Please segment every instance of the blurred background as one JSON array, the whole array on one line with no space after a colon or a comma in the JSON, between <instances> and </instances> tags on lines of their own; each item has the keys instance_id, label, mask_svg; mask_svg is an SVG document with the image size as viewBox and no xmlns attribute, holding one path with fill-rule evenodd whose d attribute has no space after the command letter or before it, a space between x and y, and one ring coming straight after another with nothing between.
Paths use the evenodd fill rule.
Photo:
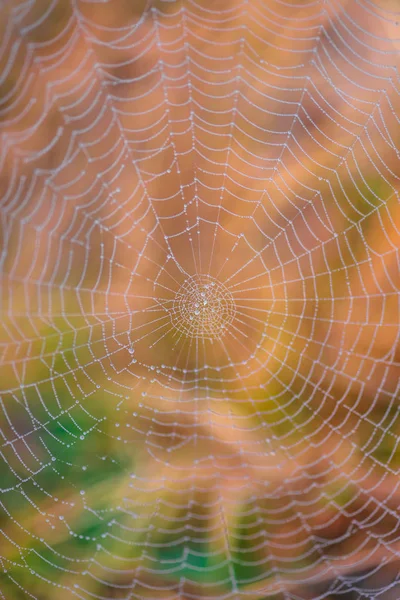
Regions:
<instances>
[{"instance_id":1,"label":"blurred background","mask_svg":"<svg viewBox=\"0 0 400 600\"><path fill-rule=\"evenodd\" d=\"M3 0L0 4L0 533L0 599L233 599L398 598L400 549L399 348L400 229L399 180L399 6L395 0L298 0Z\"/></svg>"}]
</instances>

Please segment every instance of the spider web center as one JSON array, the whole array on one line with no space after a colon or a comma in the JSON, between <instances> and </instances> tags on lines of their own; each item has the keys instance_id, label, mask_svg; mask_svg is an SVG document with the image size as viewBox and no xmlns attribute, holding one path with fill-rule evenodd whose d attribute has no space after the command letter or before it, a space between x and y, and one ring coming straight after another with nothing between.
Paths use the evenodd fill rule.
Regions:
<instances>
[{"instance_id":1,"label":"spider web center","mask_svg":"<svg viewBox=\"0 0 400 600\"><path fill-rule=\"evenodd\" d=\"M226 332L235 315L235 304L232 294L226 286L214 278L208 275L194 275L186 280L179 289L174 299L171 319L175 328L188 337L214 340L221 338Z\"/></svg>"}]
</instances>

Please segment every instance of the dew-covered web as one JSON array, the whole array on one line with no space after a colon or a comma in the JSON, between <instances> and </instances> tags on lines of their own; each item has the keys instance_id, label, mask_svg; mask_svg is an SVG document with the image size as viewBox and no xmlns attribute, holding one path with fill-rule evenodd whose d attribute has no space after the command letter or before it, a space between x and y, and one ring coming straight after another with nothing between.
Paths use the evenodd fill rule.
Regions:
<instances>
[{"instance_id":1,"label":"dew-covered web","mask_svg":"<svg viewBox=\"0 0 400 600\"><path fill-rule=\"evenodd\" d=\"M400 550L399 413L400 226L399 183L400 163L399 6L396 0L156 0L3 0L0 4L0 376L1 488L0 599L67 599L322 598L398 598Z\"/></svg>"}]
</instances>

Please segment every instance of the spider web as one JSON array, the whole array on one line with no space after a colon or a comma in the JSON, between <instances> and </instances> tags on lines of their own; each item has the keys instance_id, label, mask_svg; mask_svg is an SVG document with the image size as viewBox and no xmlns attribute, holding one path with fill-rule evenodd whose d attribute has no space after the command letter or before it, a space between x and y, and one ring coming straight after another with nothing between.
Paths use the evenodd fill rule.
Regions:
<instances>
[{"instance_id":1,"label":"spider web","mask_svg":"<svg viewBox=\"0 0 400 600\"><path fill-rule=\"evenodd\" d=\"M396 1L164 0L156 1L20 0L0 3L2 14L0 29L0 240L1 562L0 596L7 599L132 598L396 598L400 552L399 427L399 129L399 16Z\"/></svg>"}]
</instances>

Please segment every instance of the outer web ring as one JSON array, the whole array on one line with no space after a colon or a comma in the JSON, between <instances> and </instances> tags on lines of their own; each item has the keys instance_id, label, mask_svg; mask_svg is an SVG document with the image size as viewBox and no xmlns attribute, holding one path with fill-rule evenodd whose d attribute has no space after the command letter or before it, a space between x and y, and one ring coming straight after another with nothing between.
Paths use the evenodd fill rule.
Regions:
<instances>
[{"instance_id":1,"label":"outer web ring","mask_svg":"<svg viewBox=\"0 0 400 600\"><path fill-rule=\"evenodd\" d=\"M219 281L209 275L194 275L187 279L178 290L173 303L171 314L171 321L173 325L179 332L188 337L212 340L221 338L233 320L236 312L234 299L232 294L226 286Z\"/></svg>"}]
</instances>

